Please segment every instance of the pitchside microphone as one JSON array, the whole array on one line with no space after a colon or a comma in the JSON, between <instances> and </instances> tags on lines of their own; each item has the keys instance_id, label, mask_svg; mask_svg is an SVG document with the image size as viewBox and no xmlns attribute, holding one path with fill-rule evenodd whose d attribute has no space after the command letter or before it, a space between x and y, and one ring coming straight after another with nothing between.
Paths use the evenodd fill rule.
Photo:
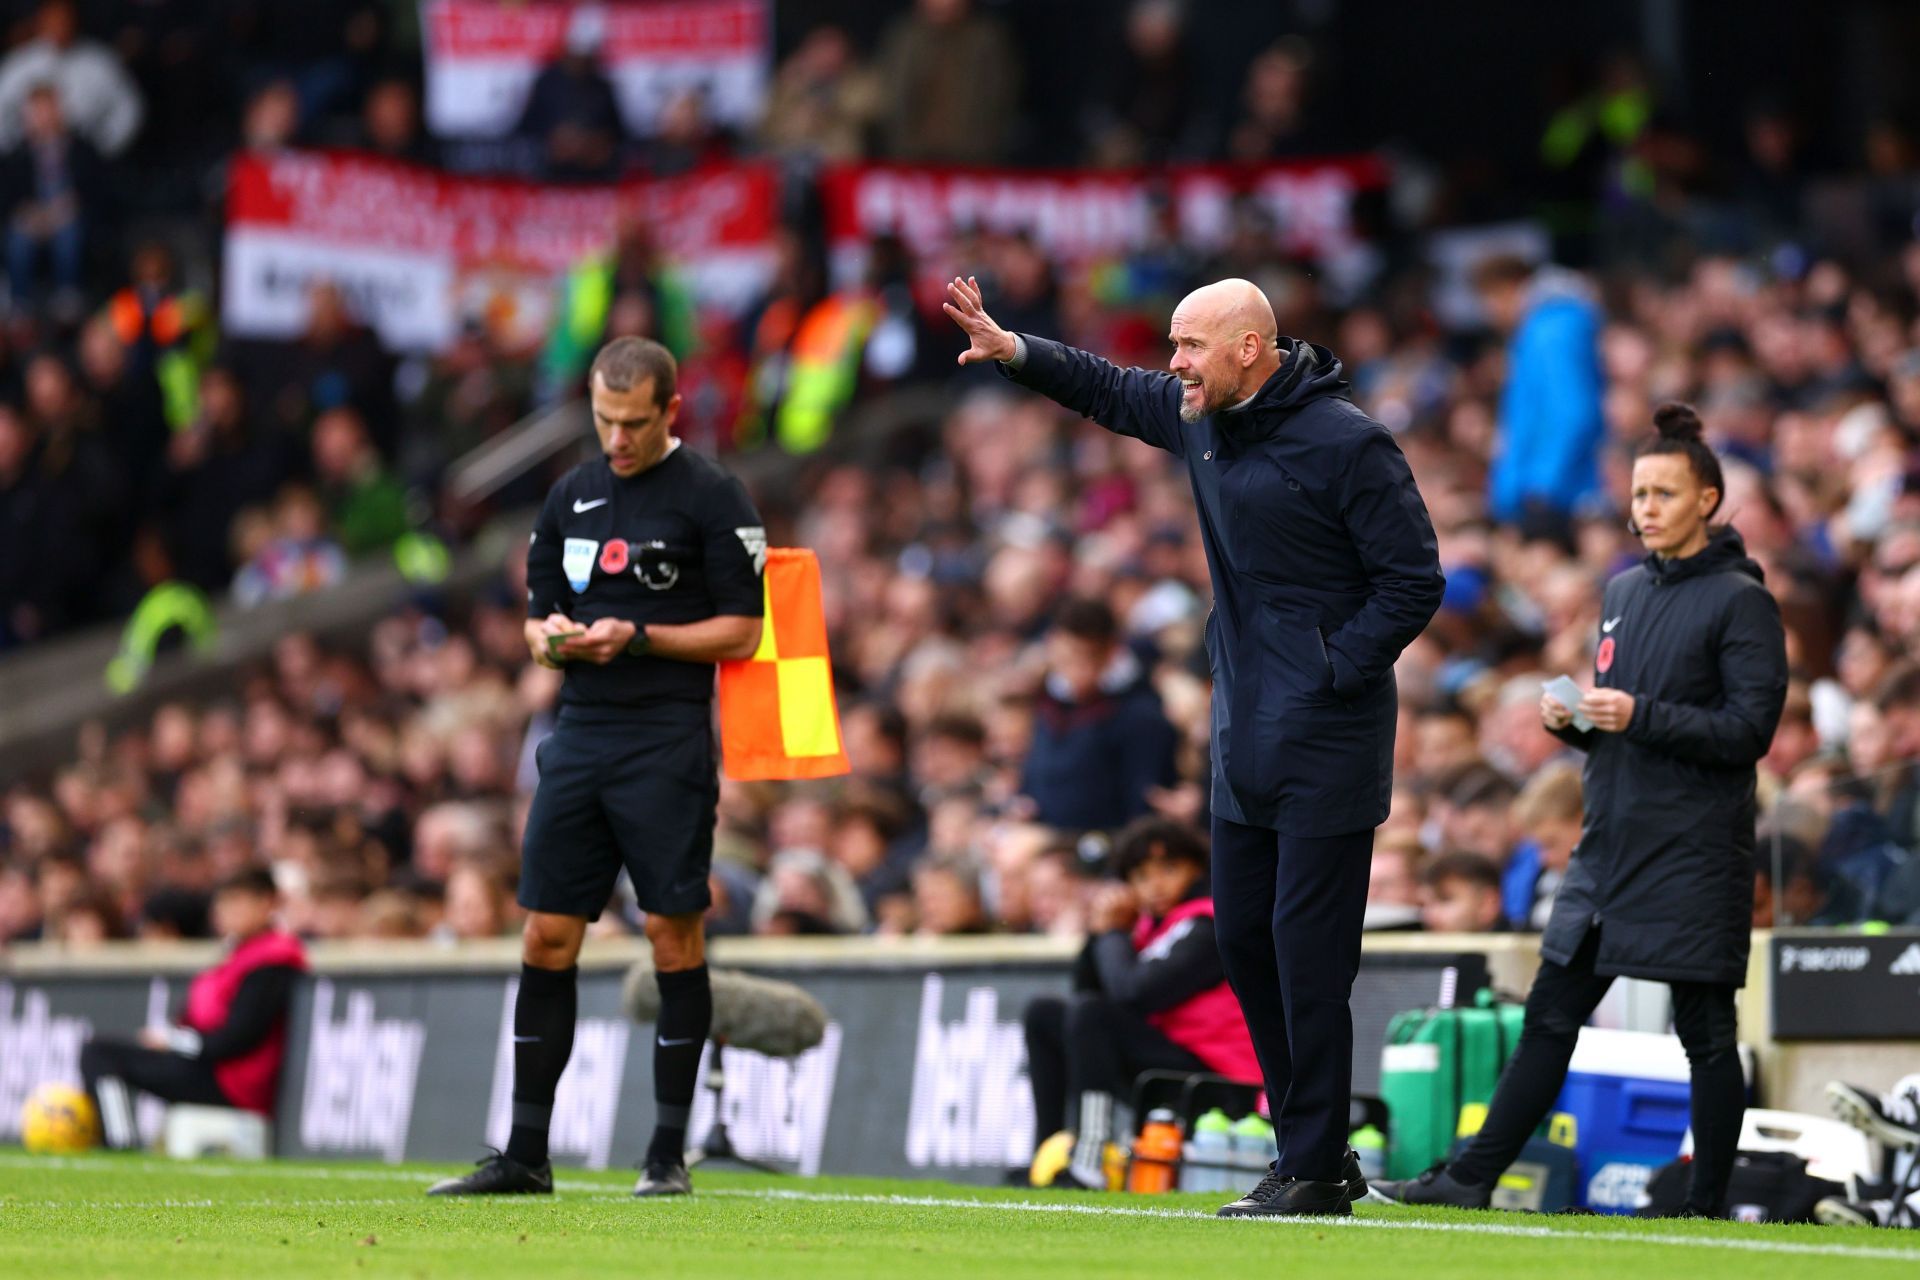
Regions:
<instances>
[{"instance_id":1,"label":"pitchside microphone","mask_svg":"<svg viewBox=\"0 0 1920 1280\"><path fill-rule=\"evenodd\" d=\"M765 1172L781 1172L773 1164L742 1155L732 1144L722 1103L725 1083L723 1045L784 1059L794 1058L821 1043L827 1024L826 1010L812 995L794 984L723 970L709 970L713 1015L709 1036L716 1049L709 1057L704 1085L713 1101L713 1120L702 1144L685 1155L688 1168L717 1159ZM623 1008L635 1022L656 1023L662 1008L655 967L651 955L632 966L623 984Z\"/></svg>"},{"instance_id":2,"label":"pitchside microphone","mask_svg":"<svg viewBox=\"0 0 1920 1280\"><path fill-rule=\"evenodd\" d=\"M794 984L727 970L709 970L714 1015L709 1037L720 1043L778 1058L792 1058L818 1045L824 1036L828 1018L824 1007L810 994ZM661 1006L655 967L650 957L634 963L623 984L622 1006L635 1022L656 1023Z\"/></svg>"}]
</instances>

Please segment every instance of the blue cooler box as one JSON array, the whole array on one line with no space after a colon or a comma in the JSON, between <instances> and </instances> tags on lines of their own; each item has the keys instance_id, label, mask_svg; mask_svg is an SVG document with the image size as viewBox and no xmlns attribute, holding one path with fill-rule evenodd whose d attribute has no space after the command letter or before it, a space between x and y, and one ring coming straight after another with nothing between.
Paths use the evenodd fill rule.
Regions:
<instances>
[{"instance_id":1,"label":"blue cooler box","mask_svg":"<svg viewBox=\"0 0 1920 1280\"><path fill-rule=\"evenodd\" d=\"M1581 1031L1565 1086L1554 1108L1553 1128L1558 1136L1569 1126L1579 1171L1576 1202L1598 1213L1631 1214L1644 1203L1650 1174L1677 1157L1690 1124L1689 1066L1677 1036L1588 1028Z\"/></svg>"}]
</instances>

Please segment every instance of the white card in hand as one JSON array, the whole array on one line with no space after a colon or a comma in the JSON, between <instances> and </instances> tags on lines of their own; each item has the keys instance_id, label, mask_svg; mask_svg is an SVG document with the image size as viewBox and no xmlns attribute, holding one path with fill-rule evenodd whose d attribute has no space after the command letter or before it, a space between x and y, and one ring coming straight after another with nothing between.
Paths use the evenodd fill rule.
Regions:
<instances>
[{"instance_id":1,"label":"white card in hand","mask_svg":"<svg viewBox=\"0 0 1920 1280\"><path fill-rule=\"evenodd\" d=\"M1593 721L1575 711L1584 693L1576 682L1567 676L1562 675L1543 684L1543 692L1570 710L1575 710L1572 722L1574 728L1584 732L1593 729Z\"/></svg>"}]
</instances>

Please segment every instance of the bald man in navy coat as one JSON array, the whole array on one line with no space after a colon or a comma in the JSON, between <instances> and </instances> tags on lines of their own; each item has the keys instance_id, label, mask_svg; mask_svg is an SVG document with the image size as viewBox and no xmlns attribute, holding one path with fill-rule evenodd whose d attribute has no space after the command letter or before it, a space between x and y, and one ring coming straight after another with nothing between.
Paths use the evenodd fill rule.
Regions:
<instances>
[{"instance_id":1,"label":"bald man in navy coat","mask_svg":"<svg viewBox=\"0 0 1920 1280\"><path fill-rule=\"evenodd\" d=\"M1352 404L1340 362L1324 347L1278 335L1272 307L1256 285L1228 279L1195 290L1172 313L1169 371L1123 369L1087 352L997 326L971 278L951 281L945 310L971 341L959 363L996 361L1005 375L1118 433L1143 440L1184 460L1194 495L1216 600L1205 638L1213 676L1211 745L1215 915L1223 961L1252 1031L1276 1125L1277 1153L1266 1179L1221 1216L1345 1214L1366 1189L1346 1140L1353 1047L1349 994L1358 969L1373 829L1387 817L1397 708L1393 663L1437 611L1444 587L1430 517L1392 434Z\"/></svg>"}]
</instances>

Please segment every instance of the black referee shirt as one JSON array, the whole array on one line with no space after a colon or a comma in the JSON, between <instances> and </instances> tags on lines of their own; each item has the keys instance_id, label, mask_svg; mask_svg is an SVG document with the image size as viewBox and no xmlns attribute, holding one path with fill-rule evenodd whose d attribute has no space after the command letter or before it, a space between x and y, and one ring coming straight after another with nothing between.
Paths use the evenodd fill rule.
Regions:
<instances>
[{"instance_id":1,"label":"black referee shirt","mask_svg":"<svg viewBox=\"0 0 1920 1280\"><path fill-rule=\"evenodd\" d=\"M631 478L616 477L604 458L594 458L572 469L549 493L535 527L528 555L529 617L538 620L557 610L584 627L609 616L636 623L689 623L715 616L762 616L766 540L762 522L740 482L713 461L677 444L663 461ZM639 709L707 708L715 690L713 665L623 653L604 666L582 661L566 662L560 707L572 716L622 718Z\"/></svg>"}]
</instances>

